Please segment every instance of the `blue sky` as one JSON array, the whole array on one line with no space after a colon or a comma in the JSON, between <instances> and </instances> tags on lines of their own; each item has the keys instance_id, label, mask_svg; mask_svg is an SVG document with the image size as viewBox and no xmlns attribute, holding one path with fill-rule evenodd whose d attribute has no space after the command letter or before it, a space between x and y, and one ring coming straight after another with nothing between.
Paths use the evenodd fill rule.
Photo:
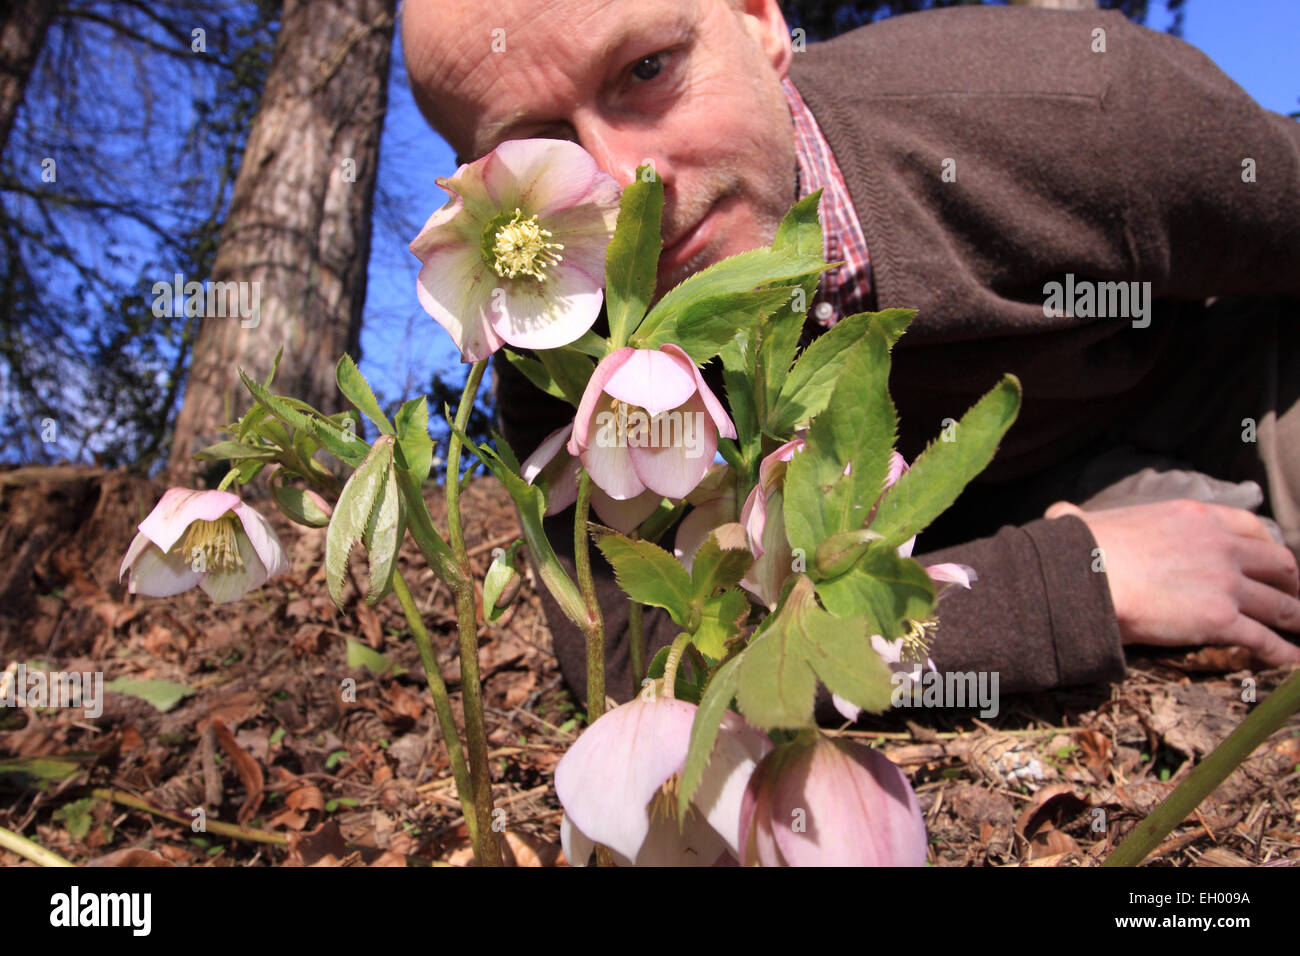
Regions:
<instances>
[{"instance_id":1,"label":"blue sky","mask_svg":"<svg viewBox=\"0 0 1300 956\"><path fill-rule=\"evenodd\" d=\"M362 367L384 399L406 398L425 390L435 370L453 370L460 362L448 336L420 309L413 290L417 263L405 246L422 224L444 201L447 195L434 183L435 177L451 175L456 169L452 150L425 125L413 102L402 69L398 68L390 85L390 109L381 143L380 187L392 197L394 210L404 223L382 220L375 222L362 345ZM1264 107L1283 113L1300 111L1300 0L1188 0L1182 37L1205 53ZM1152 28L1165 29L1170 19L1160 8L1148 20Z\"/></svg>"}]
</instances>

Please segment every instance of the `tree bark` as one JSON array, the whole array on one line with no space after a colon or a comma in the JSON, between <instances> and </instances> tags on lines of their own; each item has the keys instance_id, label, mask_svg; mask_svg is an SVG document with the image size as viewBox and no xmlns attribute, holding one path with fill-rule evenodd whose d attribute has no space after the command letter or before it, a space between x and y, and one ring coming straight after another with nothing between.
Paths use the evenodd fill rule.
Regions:
<instances>
[{"instance_id":1,"label":"tree bark","mask_svg":"<svg viewBox=\"0 0 1300 956\"><path fill-rule=\"evenodd\" d=\"M4 150L27 83L40 52L47 31L58 6L49 0L11 0L8 12L0 23L0 155Z\"/></svg>"},{"instance_id":2,"label":"tree bark","mask_svg":"<svg viewBox=\"0 0 1300 956\"><path fill-rule=\"evenodd\" d=\"M273 391L298 397L328 413L341 409L333 372L341 352L358 358L381 127L385 112L395 0L285 0L266 88L247 143L210 280L249 283L246 302L259 301L257 319L203 312L183 402L173 434L168 479L173 484L192 484L196 471L193 452L221 437L218 428L240 416L251 401L238 376L239 367L256 380L265 380L280 345L285 349Z\"/></svg>"}]
</instances>

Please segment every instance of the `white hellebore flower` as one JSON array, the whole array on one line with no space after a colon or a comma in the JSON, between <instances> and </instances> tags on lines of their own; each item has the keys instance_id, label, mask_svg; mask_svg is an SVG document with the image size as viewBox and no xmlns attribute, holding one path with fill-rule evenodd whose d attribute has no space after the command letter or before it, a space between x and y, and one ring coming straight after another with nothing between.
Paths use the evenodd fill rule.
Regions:
<instances>
[{"instance_id":1,"label":"white hellebore flower","mask_svg":"<svg viewBox=\"0 0 1300 956\"><path fill-rule=\"evenodd\" d=\"M139 526L139 531L126 553L119 572L119 580L129 571L129 592L158 597L172 596L199 585L217 604L232 601L261 586L271 576L288 571L288 562L280 542L266 519L232 492L216 490L193 490L173 486Z\"/></svg>"},{"instance_id":2,"label":"white hellebore flower","mask_svg":"<svg viewBox=\"0 0 1300 956\"><path fill-rule=\"evenodd\" d=\"M454 176L435 180L452 198L430 218L408 248L421 262L416 291L423 308L448 331L468 363L487 358L504 344L533 349L557 348L575 341L593 326L602 305L606 250L614 232L622 190L580 145L560 139L507 140L479 160L460 166Z\"/></svg>"}]
</instances>

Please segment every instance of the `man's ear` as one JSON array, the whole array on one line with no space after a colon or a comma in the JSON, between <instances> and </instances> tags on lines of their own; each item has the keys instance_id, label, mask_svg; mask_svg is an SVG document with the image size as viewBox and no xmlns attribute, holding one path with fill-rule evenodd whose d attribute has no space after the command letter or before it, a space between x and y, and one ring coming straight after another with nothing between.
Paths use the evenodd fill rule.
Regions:
<instances>
[{"instance_id":1,"label":"man's ear","mask_svg":"<svg viewBox=\"0 0 1300 956\"><path fill-rule=\"evenodd\" d=\"M746 30L760 47L781 79L787 75L792 56L791 39L788 27L776 0L729 0Z\"/></svg>"}]
</instances>

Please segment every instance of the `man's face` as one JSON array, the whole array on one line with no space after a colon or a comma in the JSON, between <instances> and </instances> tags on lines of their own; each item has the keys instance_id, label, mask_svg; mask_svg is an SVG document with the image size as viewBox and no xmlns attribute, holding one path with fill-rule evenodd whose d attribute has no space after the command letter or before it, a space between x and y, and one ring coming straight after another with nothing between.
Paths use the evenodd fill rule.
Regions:
<instances>
[{"instance_id":1,"label":"man's face","mask_svg":"<svg viewBox=\"0 0 1300 956\"><path fill-rule=\"evenodd\" d=\"M479 0L406 0L403 17L404 47L413 90L426 116L457 151L460 163L479 158L504 140L534 137L574 139L620 184L631 183L638 166L651 161L664 182L666 201L662 229L665 247L660 264L658 295L710 262L769 243L780 220L794 200L794 153L792 124L780 84L790 61L789 34L774 0L498 0L486 15Z\"/></svg>"}]
</instances>

